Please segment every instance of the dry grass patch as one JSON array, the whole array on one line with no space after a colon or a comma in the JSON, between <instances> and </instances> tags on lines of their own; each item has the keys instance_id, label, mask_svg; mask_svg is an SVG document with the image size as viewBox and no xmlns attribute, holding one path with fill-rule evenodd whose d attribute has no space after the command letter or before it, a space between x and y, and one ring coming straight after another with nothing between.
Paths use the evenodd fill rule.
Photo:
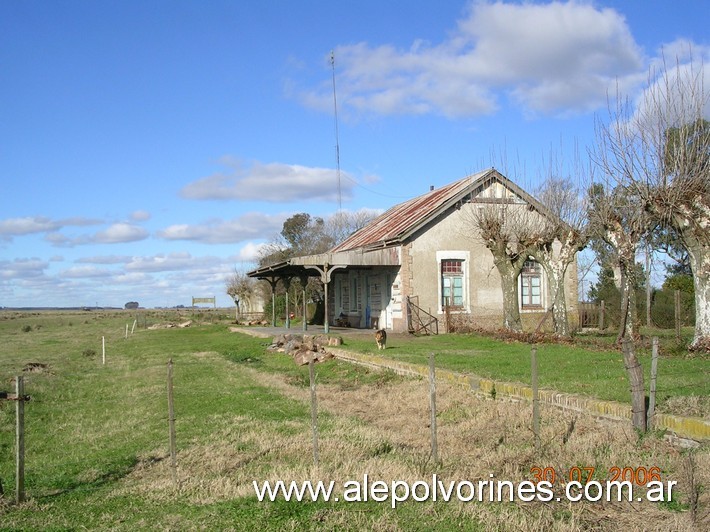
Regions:
<instances>
[{"instance_id":1,"label":"dry grass patch","mask_svg":"<svg viewBox=\"0 0 710 532\"><path fill-rule=\"evenodd\" d=\"M659 409L666 413L682 416L701 417L710 420L710 396L681 396L668 398Z\"/></svg>"},{"instance_id":2,"label":"dry grass patch","mask_svg":"<svg viewBox=\"0 0 710 532\"><path fill-rule=\"evenodd\" d=\"M433 473L444 482L466 480L474 482L491 479L516 481L533 480L532 467L552 467L563 477L572 467L595 467L595 480L605 481L612 467L660 467L663 481L677 480L676 503L661 505L647 502L549 503L452 503L446 506L447 519L465 519L499 529L514 530L550 529L555 530L620 529L693 530L708 523L709 493L701 488L697 494L695 524L687 505L693 491L710 484L710 461L706 447L695 452L694 480L686 472L687 455L652 434L640 440L630 427L542 405L541 448L539 455L532 449L531 405L476 398L465 390L442 383L437 385L438 435L441 463L435 465L429 458L430 441L428 384L421 379L350 388L334 385L317 387L320 416L320 466L313 466L309 418L298 421L266 421L243 417L224 418L208 444L195 442L181 448L178 457L179 490L172 484L169 460L158 452L147 455L116 493L141 493L146 497L161 500L184 498L192 504L206 504L254 496L252 481L336 481L336 492L341 495L343 482L362 479L366 472L371 480L430 481ZM360 515L356 505L337 506L316 516L319 527L353 529L354 523L373 530L396 530L398 521L388 510L378 517ZM288 384L284 377L239 367L260 384L275 389L295 401L308 402L309 390ZM417 511L437 515L442 506L432 503L417 503ZM556 485L555 494L565 500L562 484Z\"/></svg>"}]
</instances>

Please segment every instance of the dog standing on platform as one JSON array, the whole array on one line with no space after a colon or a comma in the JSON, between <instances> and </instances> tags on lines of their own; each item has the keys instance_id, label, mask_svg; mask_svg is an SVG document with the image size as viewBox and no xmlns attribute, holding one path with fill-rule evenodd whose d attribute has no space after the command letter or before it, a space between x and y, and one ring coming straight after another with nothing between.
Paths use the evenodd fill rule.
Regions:
<instances>
[{"instance_id":1,"label":"dog standing on platform","mask_svg":"<svg viewBox=\"0 0 710 532\"><path fill-rule=\"evenodd\" d=\"M380 329L375 332L375 339L377 344L378 350L385 349L386 349L387 335L385 330L384 329Z\"/></svg>"}]
</instances>

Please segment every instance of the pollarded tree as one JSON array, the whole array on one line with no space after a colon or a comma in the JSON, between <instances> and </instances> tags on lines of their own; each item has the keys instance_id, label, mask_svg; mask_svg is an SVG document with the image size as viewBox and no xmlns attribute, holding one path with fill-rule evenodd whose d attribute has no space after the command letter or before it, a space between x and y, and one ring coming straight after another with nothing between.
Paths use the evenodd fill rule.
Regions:
<instances>
[{"instance_id":1,"label":"pollarded tree","mask_svg":"<svg viewBox=\"0 0 710 532\"><path fill-rule=\"evenodd\" d=\"M544 182L539 192L539 199L548 210L538 226L538 232L533 240L534 244L529 253L542 265L548 279L548 289L550 296L550 311L552 312L555 334L559 336L569 336L571 332L567 309L565 279L568 268L576 259L577 252L581 251L586 245L588 238L585 198L580 192L578 184L574 180L550 176Z\"/></svg>"},{"instance_id":2,"label":"pollarded tree","mask_svg":"<svg viewBox=\"0 0 710 532\"><path fill-rule=\"evenodd\" d=\"M695 66L691 57L685 64L677 63L675 67L652 72L644 94L636 106L621 102L611 114L609 124L603 124L597 128L597 140L596 159L604 173L640 198L640 205L661 225L666 225L674 229L688 252L695 288L696 325L691 349L710 350L710 127L707 120L710 116L709 96L704 87L704 79L707 75L708 65Z\"/></svg>"},{"instance_id":3,"label":"pollarded tree","mask_svg":"<svg viewBox=\"0 0 710 532\"><path fill-rule=\"evenodd\" d=\"M492 252L494 264L501 278L503 300L504 328L514 332L523 332L519 308L519 300L518 279L526 262L529 258L533 249L533 244L540 230L538 213L532 212L527 204L516 202L512 200L501 199L501 200L482 204L471 209L468 224L478 232L486 246Z\"/></svg>"},{"instance_id":4,"label":"pollarded tree","mask_svg":"<svg viewBox=\"0 0 710 532\"><path fill-rule=\"evenodd\" d=\"M639 207L640 200L629 190L619 186L610 191L603 184L596 184L589 190L589 206L590 234L608 245L611 250L607 255L612 267L618 274L618 284L621 297L620 322L617 342L621 343L624 338L638 339L640 325L637 317L636 294L635 288L637 284L636 251L641 241L651 227L651 220L648 214Z\"/></svg>"},{"instance_id":5,"label":"pollarded tree","mask_svg":"<svg viewBox=\"0 0 710 532\"><path fill-rule=\"evenodd\" d=\"M251 309L252 300L254 296L256 288L256 280L248 276L243 272L236 270L226 281L226 293L232 298L235 303L236 309L235 319L238 323L243 309Z\"/></svg>"}]
</instances>

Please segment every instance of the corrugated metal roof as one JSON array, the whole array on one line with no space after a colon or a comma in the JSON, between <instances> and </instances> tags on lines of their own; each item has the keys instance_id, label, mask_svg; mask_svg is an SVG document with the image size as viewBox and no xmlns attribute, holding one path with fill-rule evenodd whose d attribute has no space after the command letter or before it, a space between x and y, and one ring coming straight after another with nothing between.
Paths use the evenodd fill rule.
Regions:
<instances>
[{"instance_id":1,"label":"corrugated metal roof","mask_svg":"<svg viewBox=\"0 0 710 532\"><path fill-rule=\"evenodd\" d=\"M497 171L492 168L470 176L394 206L348 238L340 244L324 254L293 258L286 261L262 267L247 274L252 277L264 278L286 276L315 275L316 270L309 269L315 264L368 265L396 265L399 260L397 256L372 253L377 250L398 245L404 242L418 230L447 210L455 207L457 203L473 195L479 200L512 200L526 203L545 216L553 216L550 212L532 196ZM354 256L346 252L355 252Z\"/></svg>"},{"instance_id":2,"label":"corrugated metal roof","mask_svg":"<svg viewBox=\"0 0 710 532\"><path fill-rule=\"evenodd\" d=\"M442 211L485 182L488 177L500 176L495 170L490 169L466 177L460 180L394 206L331 250L335 252L367 247L385 246L399 243L415 230Z\"/></svg>"}]
</instances>

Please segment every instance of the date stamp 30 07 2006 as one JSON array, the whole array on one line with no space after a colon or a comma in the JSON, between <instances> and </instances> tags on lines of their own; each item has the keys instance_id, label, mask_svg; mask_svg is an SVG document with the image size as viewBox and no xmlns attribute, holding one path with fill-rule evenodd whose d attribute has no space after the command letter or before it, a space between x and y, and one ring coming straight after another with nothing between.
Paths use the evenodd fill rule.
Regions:
<instances>
[{"instance_id":1,"label":"date stamp 30 07 2006","mask_svg":"<svg viewBox=\"0 0 710 532\"><path fill-rule=\"evenodd\" d=\"M560 472L549 466L545 467L540 467L534 466L530 471L533 476L533 480L537 483L545 481L553 485L557 482L578 482L585 485L593 480L597 468L589 466L579 467L576 466L571 468L566 472ZM613 466L609 468L607 480L611 482L628 482L640 486L644 486L651 482L661 482L660 468L655 466L650 468L642 467L633 468Z\"/></svg>"},{"instance_id":2,"label":"date stamp 30 07 2006","mask_svg":"<svg viewBox=\"0 0 710 532\"><path fill-rule=\"evenodd\" d=\"M585 500L591 502L595 502L604 498L608 501L615 500L637 501L662 502L672 500L672 492L677 481L661 482L660 467L623 467L613 466L608 469L607 478L602 481L595 479L596 468L591 466L583 467L574 466L565 472L558 471L553 467L532 467L530 471L538 488L546 492L547 497L551 494L550 489L556 484L564 489L566 500L575 501ZM634 486L642 487L642 493L634 494ZM555 499L561 501L561 497Z\"/></svg>"}]
</instances>

